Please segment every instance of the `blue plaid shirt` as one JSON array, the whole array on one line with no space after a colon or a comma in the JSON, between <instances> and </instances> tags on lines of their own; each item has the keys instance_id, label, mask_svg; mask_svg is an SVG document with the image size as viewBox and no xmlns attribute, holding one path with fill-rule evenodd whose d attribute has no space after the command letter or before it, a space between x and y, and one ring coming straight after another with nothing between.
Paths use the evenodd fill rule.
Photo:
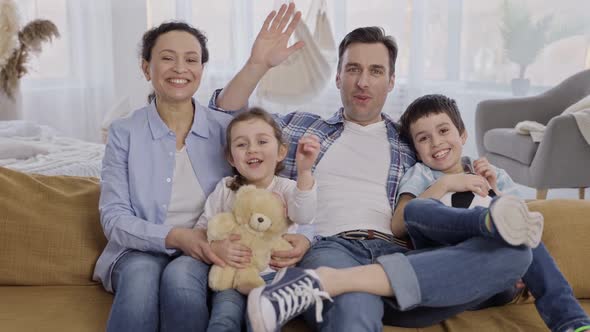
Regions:
<instances>
[{"instance_id":1,"label":"blue plaid shirt","mask_svg":"<svg viewBox=\"0 0 590 332\"><path fill-rule=\"evenodd\" d=\"M320 153L313 168L314 169L321 160L323 156L332 144L342 133L344 129L344 121L343 108L340 108L330 119L324 119L317 114L302 112L295 112L284 115L275 114L275 119L282 128L285 141L289 146L289 151L284 163L285 167L280 175L295 180L297 176L296 164L295 159L296 149L299 139L306 134L312 134L319 137L321 145ZM387 187L388 198L391 205L392 209L395 207L399 185L402 178L405 172L416 163L415 155L410 145L399 135L396 123L388 116L382 113L386 125L388 138L391 148L391 160L388 174ZM209 106L211 109L231 114L232 113L224 110L217 106L216 100L222 89L218 89L214 93L210 101Z\"/></svg>"}]
</instances>

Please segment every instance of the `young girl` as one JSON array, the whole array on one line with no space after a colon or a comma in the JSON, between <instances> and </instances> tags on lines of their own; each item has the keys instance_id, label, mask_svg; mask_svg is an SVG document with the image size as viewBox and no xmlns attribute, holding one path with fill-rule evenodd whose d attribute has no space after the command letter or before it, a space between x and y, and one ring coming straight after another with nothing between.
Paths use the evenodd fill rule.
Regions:
<instances>
[{"instance_id":1,"label":"young girl","mask_svg":"<svg viewBox=\"0 0 590 332\"><path fill-rule=\"evenodd\" d=\"M299 142L296 153L297 181L275 176L282 168L282 161L287 154L287 146L283 143L281 130L270 115L262 109L254 108L235 117L226 128L226 156L229 162L233 166L234 176L222 178L206 202L204 211L196 224L197 228L206 228L209 220L218 213L231 211L237 190L243 185L249 184L272 191L280 195L286 203L288 217L293 223L287 232L291 233L304 233L305 226L298 229L298 225L311 224L315 216L316 204L316 185L311 171L319 152L320 145L316 136L305 136ZM214 293L208 331L239 331L243 320L246 302L244 296L234 289ZM235 242L238 238L232 238L222 241L213 241L212 250L231 267L242 268L250 261L251 253L248 248ZM268 268L261 273L264 280L271 280L275 272Z\"/></svg>"}]
</instances>

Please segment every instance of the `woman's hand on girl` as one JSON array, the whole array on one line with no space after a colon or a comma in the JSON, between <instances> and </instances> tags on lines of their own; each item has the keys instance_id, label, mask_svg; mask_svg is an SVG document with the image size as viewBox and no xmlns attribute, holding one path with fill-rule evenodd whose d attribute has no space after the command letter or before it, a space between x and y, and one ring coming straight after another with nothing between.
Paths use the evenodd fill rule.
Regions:
<instances>
[{"instance_id":1,"label":"woman's hand on girl","mask_svg":"<svg viewBox=\"0 0 590 332\"><path fill-rule=\"evenodd\" d=\"M168 234L165 240L165 244L167 248L173 248L181 250L184 254L203 261L208 264L215 264L223 267L226 265L224 261L217 256L212 250L207 240L206 230L204 229L173 228Z\"/></svg>"},{"instance_id":2,"label":"woman's hand on girl","mask_svg":"<svg viewBox=\"0 0 590 332\"><path fill-rule=\"evenodd\" d=\"M247 267L251 260L252 254L250 249L246 246L236 242L240 240L240 236L233 233L230 237L224 240L212 241L211 245L213 252L230 266L238 269Z\"/></svg>"}]
</instances>

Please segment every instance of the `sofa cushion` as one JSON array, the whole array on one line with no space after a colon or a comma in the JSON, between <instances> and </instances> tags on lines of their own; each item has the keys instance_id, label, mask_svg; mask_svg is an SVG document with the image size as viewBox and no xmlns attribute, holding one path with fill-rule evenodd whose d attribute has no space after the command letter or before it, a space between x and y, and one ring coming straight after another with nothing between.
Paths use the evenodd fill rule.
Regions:
<instances>
[{"instance_id":1,"label":"sofa cushion","mask_svg":"<svg viewBox=\"0 0 590 332\"><path fill-rule=\"evenodd\" d=\"M32 175L14 171L0 167L0 285L86 285L95 283L91 280L95 263L106 243L99 221L98 203L99 197L99 181L95 178Z\"/></svg>"},{"instance_id":2,"label":"sofa cushion","mask_svg":"<svg viewBox=\"0 0 590 332\"><path fill-rule=\"evenodd\" d=\"M0 324L2 331L60 331L65 332L70 331L74 332L83 331L87 332L96 331L105 331L108 317L112 303L112 295L104 291L101 285L94 285L90 286L28 286L0 287Z\"/></svg>"},{"instance_id":3,"label":"sofa cushion","mask_svg":"<svg viewBox=\"0 0 590 332\"><path fill-rule=\"evenodd\" d=\"M515 129L511 128L497 128L487 131L484 135L484 147L489 151L518 161L526 165L530 165L531 164L540 143L534 143L529 135L522 135L517 133Z\"/></svg>"},{"instance_id":4,"label":"sofa cushion","mask_svg":"<svg viewBox=\"0 0 590 332\"><path fill-rule=\"evenodd\" d=\"M590 283L588 277L590 273L590 267L587 263L590 250L590 208L590 201L580 200L542 200L527 203L532 211L539 211L544 215L545 223L542 240L573 289L577 298L590 299Z\"/></svg>"}]
</instances>

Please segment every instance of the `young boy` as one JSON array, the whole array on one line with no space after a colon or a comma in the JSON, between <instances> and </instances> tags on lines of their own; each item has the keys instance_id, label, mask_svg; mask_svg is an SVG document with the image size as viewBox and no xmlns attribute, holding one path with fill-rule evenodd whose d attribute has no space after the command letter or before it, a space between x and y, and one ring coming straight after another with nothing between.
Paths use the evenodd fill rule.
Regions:
<instances>
[{"instance_id":1,"label":"young boy","mask_svg":"<svg viewBox=\"0 0 590 332\"><path fill-rule=\"evenodd\" d=\"M511 245L523 244L533 248L533 260L523 280L535 298L535 304L540 315L552 331L590 331L590 320L575 298L570 286L561 273L540 239L542 232L542 216L536 212L529 212L525 203L513 196L502 196L502 193L516 192L516 186L506 172L489 164L485 157L473 162L473 174L466 173L462 158L462 147L468 137L455 100L442 95L426 95L411 103L400 119L400 133L412 142L420 161L405 174L400 184L398 202L392 223L394 234L408 232L416 248L455 244L471 237L480 236L500 239ZM488 209L480 206L473 208L481 212L475 216L466 210L464 216L450 215L439 200L453 192L472 192L481 196L488 196L488 189L498 197L492 199ZM421 198L409 202L416 197Z\"/></svg>"},{"instance_id":2,"label":"young boy","mask_svg":"<svg viewBox=\"0 0 590 332\"><path fill-rule=\"evenodd\" d=\"M398 191L399 198L392 221L392 231L398 237L409 233L416 248L452 245L472 237L486 237L505 242L510 246L523 245L536 248L532 250L533 260L523 279L536 300L535 304L542 318L550 329L557 332L590 331L590 320L575 298L569 285L540 240L543 220L540 214L528 211L526 204L516 197L500 194L515 191L515 185L505 172L492 166L484 158L474 162L473 174L465 174L462 162L462 146L468 138L455 101L442 95L428 95L418 99L411 104L401 118L401 132L413 144L420 161L405 173ZM296 292L304 293L305 303L287 303L293 313L279 316L282 323L315 303L317 315L321 316L322 300L349 292L364 292L387 297L394 296L390 282L381 265L371 264L347 269L320 268L315 270L286 269L278 273L275 281L278 285L284 280L289 280L289 286ZM248 307L250 319L262 325L268 325L265 319L275 315L264 315L275 306L270 298L273 288L273 284L256 290L250 295ZM470 209L459 209L446 206L437 200L453 192L472 192L481 197L486 197L490 189L495 197L488 207L477 207ZM467 310L508 303L516 293L512 290L508 290ZM434 318L413 316L410 325L427 325L451 316ZM406 321L397 317L393 324L406 326Z\"/></svg>"}]
</instances>

